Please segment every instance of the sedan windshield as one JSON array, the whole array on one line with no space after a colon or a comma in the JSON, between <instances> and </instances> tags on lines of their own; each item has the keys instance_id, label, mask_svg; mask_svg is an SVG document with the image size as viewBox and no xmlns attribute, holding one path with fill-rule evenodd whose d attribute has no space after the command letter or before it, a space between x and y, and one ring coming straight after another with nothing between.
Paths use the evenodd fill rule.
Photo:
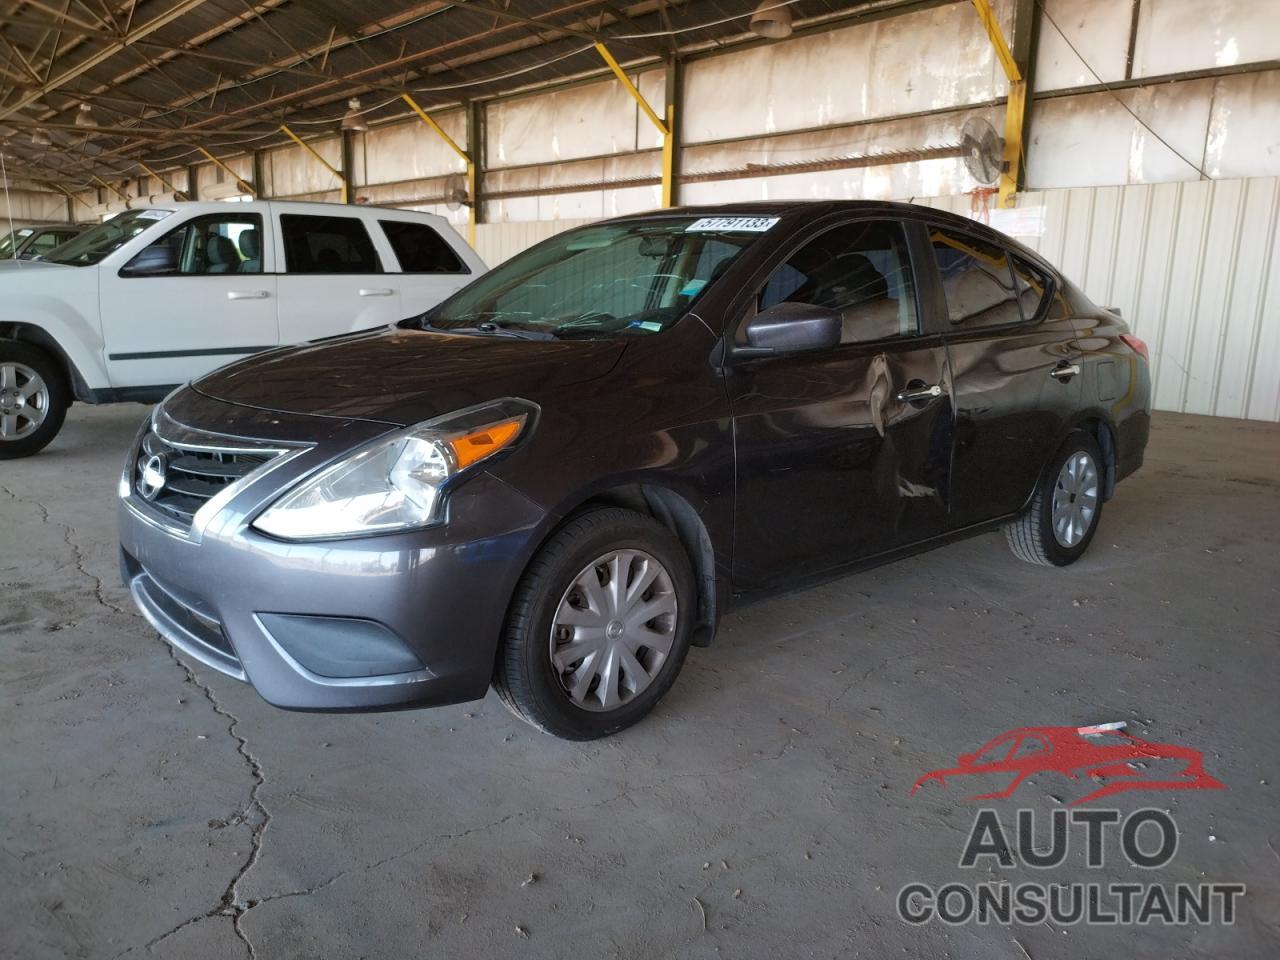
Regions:
<instances>
[{"instance_id":1,"label":"sedan windshield","mask_svg":"<svg viewBox=\"0 0 1280 960\"><path fill-rule=\"evenodd\" d=\"M457 332L519 336L535 339L579 337L587 338L658 333L678 321L736 257L776 222L775 217L698 217L686 216L595 225L566 232L497 267L412 324Z\"/></svg>"},{"instance_id":2,"label":"sedan windshield","mask_svg":"<svg viewBox=\"0 0 1280 960\"><path fill-rule=\"evenodd\" d=\"M158 221L170 215L172 211L167 210L148 209L126 211L57 247L42 258L47 261L78 266L95 264Z\"/></svg>"}]
</instances>

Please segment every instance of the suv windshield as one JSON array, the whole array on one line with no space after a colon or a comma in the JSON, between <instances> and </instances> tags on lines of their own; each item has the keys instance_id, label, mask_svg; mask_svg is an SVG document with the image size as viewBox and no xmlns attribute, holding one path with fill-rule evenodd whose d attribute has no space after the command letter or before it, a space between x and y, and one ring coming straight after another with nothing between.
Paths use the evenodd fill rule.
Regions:
<instances>
[{"instance_id":1,"label":"suv windshield","mask_svg":"<svg viewBox=\"0 0 1280 960\"><path fill-rule=\"evenodd\" d=\"M95 264L158 221L170 215L173 211L154 209L125 211L124 212L57 247L42 258L47 261L78 266Z\"/></svg>"},{"instance_id":2,"label":"suv windshield","mask_svg":"<svg viewBox=\"0 0 1280 960\"><path fill-rule=\"evenodd\" d=\"M21 242L34 231L30 229L19 229L4 236L0 241L0 259L10 259L14 257L14 252Z\"/></svg>"},{"instance_id":3,"label":"suv windshield","mask_svg":"<svg viewBox=\"0 0 1280 960\"><path fill-rule=\"evenodd\" d=\"M685 216L588 226L559 235L495 268L425 315L408 323L458 332L522 335L536 338L599 337L657 334L680 319L708 286L720 276L731 262L777 221L776 217L701 217Z\"/></svg>"}]
</instances>

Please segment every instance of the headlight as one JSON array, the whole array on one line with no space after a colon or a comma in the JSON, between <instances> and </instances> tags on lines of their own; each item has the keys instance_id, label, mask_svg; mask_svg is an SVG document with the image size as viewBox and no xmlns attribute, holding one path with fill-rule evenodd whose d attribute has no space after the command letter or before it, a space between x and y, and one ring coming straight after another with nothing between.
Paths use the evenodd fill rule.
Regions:
<instances>
[{"instance_id":1,"label":"headlight","mask_svg":"<svg viewBox=\"0 0 1280 960\"><path fill-rule=\"evenodd\" d=\"M474 407L426 422L374 442L304 482L278 500L253 522L253 527L274 537L291 540L330 538L393 531L429 525L443 519L444 490L479 464L507 449L530 430L538 408L524 400L509 399Z\"/></svg>"}]
</instances>

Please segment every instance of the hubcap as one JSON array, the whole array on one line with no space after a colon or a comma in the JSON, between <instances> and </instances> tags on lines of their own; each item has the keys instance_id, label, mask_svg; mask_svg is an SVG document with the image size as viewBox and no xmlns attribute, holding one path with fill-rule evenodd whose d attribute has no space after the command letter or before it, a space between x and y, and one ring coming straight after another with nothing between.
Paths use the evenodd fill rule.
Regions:
<instances>
[{"instance_id":1,"label":"hubcap","mask_svg":"<svg viewBox=\"0 0 1280 960\"><path fill-rule=\"evenodd\" d=\"M654 557L637 550L618 550L600 557L578 573L562 597L552 623L549 650L552 667L564 691L574 704L591 711L610 711L624 706L651 685L670 653L675 635L678 611L674 585L668 572Z\"/></svg>"},{"instance_id":2,"label":"hubcap","mask_svg":"<svg viewBox=\"0 0 1280 960\"><path fill-rule=\"evenodd\" d=\"M1080 543L1090 529L1096 515L1098 503L1098 470L1092 457L1087 452L1079 451L1070 456L1060 470L1055 486L1052 499L1052 525L1055 538L1061 546L1071 548Z\"/></svg>"},{"instance_id":3,"label":"hubcap","mask_svg":"<svg viewBox=\"0 0 1280 960\"><path fill-rule=\"evenodd\" d=\"M33 369L23 364L12 361L0 361L0 441L14 441L22 439L35 432L44 421L48 413L50 400L48 386L40 375Z\"/></svg>"}]
</instances>

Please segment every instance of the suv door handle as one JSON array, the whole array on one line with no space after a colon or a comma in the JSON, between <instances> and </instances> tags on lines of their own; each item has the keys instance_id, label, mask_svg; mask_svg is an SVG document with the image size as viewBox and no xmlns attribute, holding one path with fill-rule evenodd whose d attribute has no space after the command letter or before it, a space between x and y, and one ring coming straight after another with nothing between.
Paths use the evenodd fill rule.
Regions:
<instances>
[{"instance_id":1,"label":"suv door handle","mask_svg":"<svg viewBox=\"0 0 1280 960\"><path fill-rule=\"evenodd\" d=\"M1064 383L1080 373L1080 369L1079 365L1073 363L1069 364L1064 361L1057 366L1050 372L1050 376Z\"/></svg>"},{"instance_id":2,"label":"suv door handle","mask_svg":"<svg viewBox=\"0 0 1280 960\"><path fill-rule=\"evenodd\" d=\"M226 297L230 300L253 299L264 299L269 297L269 290L255 290L253 291L229 291Z\"/></svg>"},{"instance_id":3,"label":"suv door handle","mask_svg":"<svg viewBox=\"0 0 1280 960\"><path fill-rule=\"evenodd\" d=\"M913 386L896 393L896 400L901 403L916 403L933 399L942 396L943 390L939 384L923 386Z\"/></svg>"},{"instance_id":4,"label":"suv door handle","mask_svg":"<svg viewBox=\"0 0 1280 960\"><path fill-rule=\"evenodd\" d=\"M395 292L390 288L361 288L359 291L359 296L363 297L390 296Z\"/></svg>"}]
</instances>

